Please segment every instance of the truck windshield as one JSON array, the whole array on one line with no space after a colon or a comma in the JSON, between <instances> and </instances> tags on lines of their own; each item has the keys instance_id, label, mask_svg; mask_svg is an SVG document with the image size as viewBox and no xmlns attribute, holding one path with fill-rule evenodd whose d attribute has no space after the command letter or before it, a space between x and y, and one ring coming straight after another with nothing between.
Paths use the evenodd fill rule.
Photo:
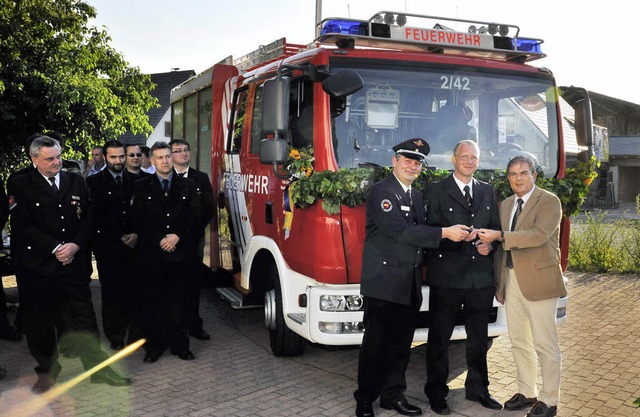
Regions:
<instances>
[{"instance_id":1,"label":"truck windshield","mask_svg":"<svg viewBox=\"0 0 640 417\"><path fill-rule=\"evenodd\" d=\"M334 152L341 168L390 165L393 145L407 139L417 137L425 139L432 149L427 159L428 167L451 169L451 157L454 144L463 139L472 139L478 142L481 150L479 170L505 169L509 159L518 153L526 152L535 157L547 177L556 175L559 156L559 133L557 109L553 82L549 75L532 76L527 74L491 70L486 68L471 70L456 70L414 65L372 67L369 62L368 67L352 67L361 74L365 87L351 96L331 101ZM342 67L332 69L338 72Z\"/></svg>"}]
</instances>

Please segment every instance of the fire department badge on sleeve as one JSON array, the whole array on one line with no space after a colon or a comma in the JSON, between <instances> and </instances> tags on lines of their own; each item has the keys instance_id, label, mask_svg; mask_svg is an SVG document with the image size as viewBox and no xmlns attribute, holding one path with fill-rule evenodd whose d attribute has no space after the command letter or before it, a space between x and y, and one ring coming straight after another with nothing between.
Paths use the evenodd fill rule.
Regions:
<instances>
[{"instance_id":1,"label":"fire department badge on sleeve","mask_svg":"<svg viewBox=\"0 0 640 417\"><path fill-rule=\"evenodd\" d=\"M389 212L392 210L393 206L390 200L389 199L385 199L381 201L381 209L385 212Z\"/></svg>"}]
</instances>

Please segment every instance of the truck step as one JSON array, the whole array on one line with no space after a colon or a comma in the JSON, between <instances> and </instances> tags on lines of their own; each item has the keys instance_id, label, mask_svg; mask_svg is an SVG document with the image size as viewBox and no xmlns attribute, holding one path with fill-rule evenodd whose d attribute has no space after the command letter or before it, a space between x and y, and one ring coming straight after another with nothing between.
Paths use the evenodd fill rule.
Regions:
<instances>
[{"instance_id":1,"label":"truck step","mask_svg":"<svg viewBox=\"0 0 640 417\"><path fill-rule=\"evenodd\" d=\"M238 291L233 287L221 287L216 289L221 298L230 303L231 307L235 309L261 308L264 304L248 304L244 296Z\"/></svg>"}]
</instances>

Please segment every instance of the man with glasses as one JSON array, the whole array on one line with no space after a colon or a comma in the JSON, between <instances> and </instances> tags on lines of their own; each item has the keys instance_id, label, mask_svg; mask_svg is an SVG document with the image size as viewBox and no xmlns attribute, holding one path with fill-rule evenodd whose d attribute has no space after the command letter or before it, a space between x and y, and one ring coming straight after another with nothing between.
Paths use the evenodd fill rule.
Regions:
<instances>
[{"instance_id":1,"label":"man with glasses","mask_svg":"<svg viewBox=\"0 0 640 417\"><path fill-rule=\"evenodd\" d=\"M354 394L356 401L356 417L374 417L372 404L379 396L381 408L392 409L403 415L421 415L421 409L409 403L405 397L406 383L405 372L408 364L418 314L422 300L422 247L437 247L444 238L459 242L469 235L468 226L432 227L425 225L425 214L420 193L411 186L418 177L430 148L424 139L414 138L400 143L392 148L395 153L392 157L393 173L373 186L367 199L366 216L366 236L364 244L362 267L361 293L364 298L364 322L365 330L359 356L358 387Z\"/></svg>"},{"instance_id":2,"label":"man with glasses","mask_svg":"<svg viewBox=\"0 0 640 417\"><path fill-rule=\"evenodd\" d=\"M125 151L126 158L125 163L125 167L128 172L141 176L144 176L148 174L141 170L142 163L142 159L143 155L140 146L131 144L126 146Z\"/></svg>"},{"instance_id":3,"label":"man with glasses","mask_svg":"<svg viewBox=\"0 0 640 417\"><path fill-rule=\"evenodd\" d=\"M167 348L182 360L192 360L196 358L189 349L189 340L186 322L185 299L189 281L194 274L193 267L197 254L196 246L201 232L200 217L200 199L196 191L195 183L179 176L173 170L171 147L165 142L156 142L151 148L150 155L152 163L156 169L156 174L145 176L134 183L134 192L132 210L135 228L138 234L138 242L140 265L148 272L142 276L144 291L144 334L149 337L145 347L146 352L144 363L155 363Z\"/></svg>"},{"instance_id":4,"label":"man with glasses","mask_svg":"<svg viewBox=\"0 0 640 417\"><path fill-rule=\"evenodd\" d=\"M498 410L503 406L491 396L488 390L489 383L486 357L488 348L488 322L495 292L493 266L492 245L477 240L477 228L500 228L499 214L495 192L491 185L473 178L478 167L480 151L476 141L462 140L455 145L451 160L454 170L450 176L427 187L424 195L426 207L427 224L431 226L447 227L456 224L470 225L470 234L461 242L442 240L439 246L427 253L427 282L430 288L429 309L431 320L428 337L426 362L427 380L424 390L434 413L445 415L451 413L447 402L449 366L448 349L451 336L460 312L463 307L465 328L467 335L466 348L467 374L465 384L466 399L480 403L483 407Z\"/></svg>"},{"instance_id":5,"label":"man with glasses","mask_svg":"<svg viewBox=\"0 0 640 417\"><path fill-rule=\"evenodd\" d=\"M81 176L61 171L62 163L60 142L46 136L39 136L30 144L30 154L34 168L14 178L12 187L13 207L11 211L13 232L18 239L15 245L14 265L19 281L20 301L29 350L39 364L35 370L39 377L31 390L36 393L45 392L53 386L61 369L58 359L58 346L63 338L77 351L85 370L90 369L109 357L100 347L98 326L92 304L89 277L91 270L89 251L90 229L91 221L88 209L88 191L85 181ZM131 381L107 367L91 375L91 382L119 386L130 385Z\"/></svg>"},{"instance_id":6,"label":"man with glasses","mask_svg":"<svg viewBox=\"0 0 640 417\"><path fill-rule=\"evenodd\" d=\"M516 365L518 392L505 402L505 409L518 410L530 407L527 417L551 417L556 415L560 389L562 360L556 325L556 311L559 298L567 294L560 263L559 235L562 212L561 204L557 196L534 185L537 177L535 162L530 156L515 156L507 165L507 177L514 194L503 201L500 208L501 230L478 230L478 237L485 242L501 242L496 258L499 274L496 296L497 300L505 306L513 357ZM541 370L542 384L539 393L537 388L538 362Z\"/></svg>"},{"instance_id":7,"label":"man with glasses","mask_svg":"<svg viewBox=\"0 0 640 417\"><path fill-rule=\"evenodd\" d=\"M119 350L124 347L127 331L129 331L129 343L134 342L138 336L137 327L134 322L134 296L137 292L136 255L137 235L134 231L130 211L130 204L133 193L133 182L141 177L125 170L125 149L123 144L115 139L104 143L103 151L107 168L97 174L87 178L91 199L91 209L94 221L93 228L92 250L95 255L99 278L101 283L103 329L112 349Z\"/></svg>"},{"instance_id":8,"label":"man with glasses","mask_svg":"<svg viewBox=\"0 0 640 417\"><path fill-rule=\"evenodd\" d=\"M172 152L172 158L176 175L190 179L196 184L196 191L200 199L202 215L200 221L201 232L198 242L198 257L194 268L195 274L189 284L186 309L188 313L188 328L190 336L200 340L209 340L210 336L203 328L203 320L199 313L201 285L206 276L204 272L209 269L203 262L206 228L211 220L214 208L213 189L208 175L189 166L191 159L191 151L187 141L180 139L175 139L169 142Z\"/></svg>"}]
</instances>

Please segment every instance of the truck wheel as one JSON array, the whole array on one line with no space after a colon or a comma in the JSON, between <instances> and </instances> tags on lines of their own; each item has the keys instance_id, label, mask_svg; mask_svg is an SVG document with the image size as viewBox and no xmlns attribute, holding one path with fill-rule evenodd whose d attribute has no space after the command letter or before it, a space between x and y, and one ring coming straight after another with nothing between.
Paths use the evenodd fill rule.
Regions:
<instances>
[{"instance_id":1,"label":"truck wheel","mask_svg":"<svg viewBox=\"0 0 640 417\"><path fill-rule=\"evenodd\" d=\"M285 323L283 313L281 289L276 265L272 265L269 270L269 280L273 285L273 289L265 293L265 322L266 326L269 330L270 344L273 354L280 357L293 356L301 355L305 349L306 343L305 339L289 329Z\"/></svg>"}]
</instances>

